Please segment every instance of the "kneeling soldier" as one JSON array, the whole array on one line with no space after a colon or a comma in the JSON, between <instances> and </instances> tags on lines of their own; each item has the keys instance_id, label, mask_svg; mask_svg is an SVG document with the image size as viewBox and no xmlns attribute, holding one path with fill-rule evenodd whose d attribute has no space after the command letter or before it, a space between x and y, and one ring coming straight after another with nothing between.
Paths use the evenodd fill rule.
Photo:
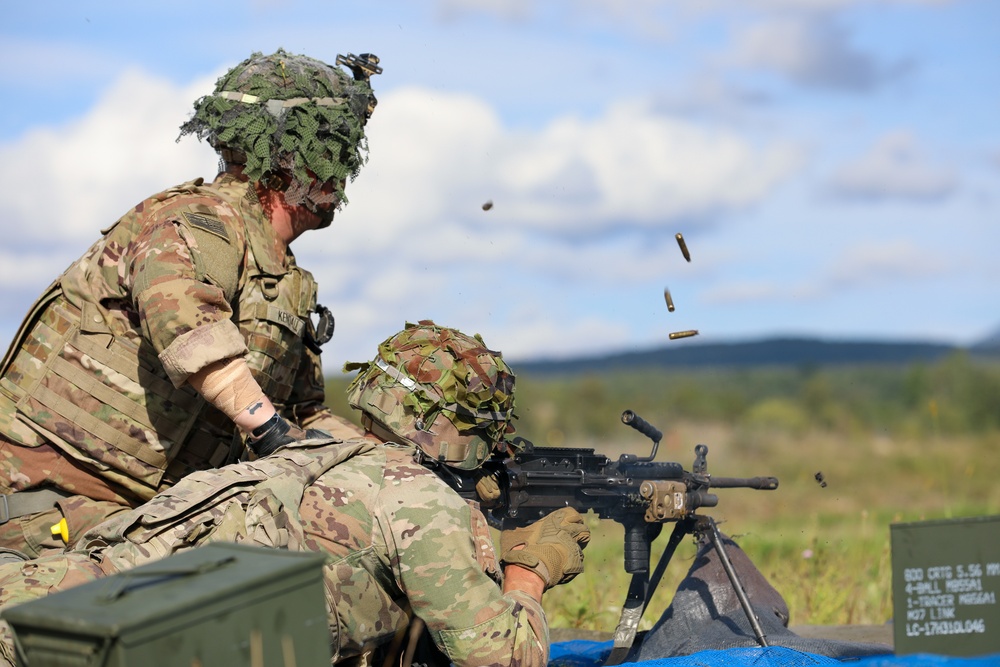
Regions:
<instances>
[{"instance_id":1,"label":"kneeling soldier","mask_svg":"<svg viewBox=\"0 0 1000 667\"><path fill-rule=\"evenodd\" d=\"M491 456L511 454L505 435L513 431L514 376L498 352L489 350L480 339L426 321L408 327L382 343L373 362L354 365L361 370L349 389L350 404L362 412L365 437L344 441L323 437L291 442L265 458L194 473L140 507L117 516L88 533L71 553L0 566L0 605L9 606L211 542L225 541L326 554L325 582L334 662L380 664L391 640L415 618L424 623L435 645L456 665L546 665L548 656L548 629L541 603L542 591L571 579L583 570L582 549L591 537L579 514L571 508L560 509L527 527L501 532L501 556L497 558L485 518L476 503L463 500L444 480L450 469L476 470ZM9 629L2 648L13 663Z\"/></svg>"}]
</instances>

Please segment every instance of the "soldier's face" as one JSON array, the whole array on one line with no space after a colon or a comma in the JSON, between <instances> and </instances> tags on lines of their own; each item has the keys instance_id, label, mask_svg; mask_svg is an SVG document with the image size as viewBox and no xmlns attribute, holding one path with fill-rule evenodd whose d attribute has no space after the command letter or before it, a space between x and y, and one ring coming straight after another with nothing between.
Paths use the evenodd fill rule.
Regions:
<instances>
[{"instance_id":1,"label":"soldier's face","mask_svg":"<svg viewBox=\"0 0 1000 667\"><path fill-rule=\"evenodd\" d=\"M284 203L289 216L290 232L289 242L309 230L325 228L331 225L340 202L335 194L336 190L334 182L319 183L314 179L303 203L295 206Z\"/></svg>"},{"instance_id":2,"label":"soldier's face","mask_svg":"<svg viewBox=\"0 0 1000 667\"><path fill-rule=\"evenodd\" d=\"M334 196L334 200L330 202L319 203L314 205L314 212L318 217L320 221L318 225L313 228L318 229L328 227L332 223L336 211L340 204L340 200ZM345 184L342 180L339 184L329 181L319 185L320 191L324 195L324 199L328 198L336 192L336 186L339 185L343 188ZM313 188L318 185L314 182Z\"/></svg>"},{"instance_id":3,"label":"soldier's face","mask_svg":"<svg viewBox=\"0 0 1000 667\"><path fill-rule=\"evenodd\" d=\"M299 193L303 200L298 204L291 204L286 197L286 189L272 189L258 186L258 195L262 202L266 200L270 219L279 236L288 244L306 231L330 226L340 203L337 186L343 188L344 182L329 181L320 183L313 175L309 188L303 193Z\"/></svg>"},{"instance_id":4,"label":"soldier's face","mask_svg":"<svg viewBox=\"0 0 1000 667\"><path fill-rule=\"evenodd\" d=\"M327 181L321 183L314 176L305 201L302 206L316 219L309 218L309 226L303 229L316 229L328 227L332 223L336 211L340 204L340 200L336 195L337 185L344 186L344 182Z\"/></svg>"},{"instance_id":5,"label":"soldier's face","mask_svg":"<svg viewBox=\"0 0 1000 667\"><path fill-rule=\"evenodd\" d=\"M290 224L292 233L292 241L306 231L317 229L323 226L327 226L332 222L334 211L332 205L328 211L321 208L314 212L304 205L289 207ZM329 205L318 205L321 207Z\"/></svg>"}]
</instances>

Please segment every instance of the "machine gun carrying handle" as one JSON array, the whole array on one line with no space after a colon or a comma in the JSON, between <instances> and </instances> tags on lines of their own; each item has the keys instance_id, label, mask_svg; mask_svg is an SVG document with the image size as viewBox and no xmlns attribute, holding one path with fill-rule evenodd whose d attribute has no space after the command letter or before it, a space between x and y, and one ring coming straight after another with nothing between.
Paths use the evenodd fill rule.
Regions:
<instances>
[{"instance_id":1,"label":"machine gun carrying handle","mask_svg":"<svg viewBox=\"0 0 1000 667\"><path fill-rule=\"evenodd\" d=\"M621 419L623 423L630 426L648 437L657 444L662 438L662 432L647 422L642 418L630 410L626 410L621 414Z\"/></svg>"},{"instance_id":2,"label":"machine gun carrying handle","mask_svg":"<svg viewBox=\"0 0 1000 667\"><path fill-rule=\"evenodd\" d=\"M655 459L656 453L660 442L662 438L662 432L647 422L642 418L630 410L624 410L621 416L622 423L630 426L649 438L653 441L653 447L650 455L639 461L651 461Z\"/></svg>"}]
</instances>

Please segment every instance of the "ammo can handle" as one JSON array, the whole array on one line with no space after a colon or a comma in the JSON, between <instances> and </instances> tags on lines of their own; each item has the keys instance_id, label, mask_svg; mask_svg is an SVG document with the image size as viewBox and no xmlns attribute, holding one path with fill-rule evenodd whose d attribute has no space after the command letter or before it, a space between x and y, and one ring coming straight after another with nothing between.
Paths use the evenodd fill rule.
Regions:
<instances>
[{"instance_id":1,"label":"ammo can handle","mask_svg":"<svg viewBox=\"0 0 1000 667\"><path fill-rule=\"evenodd\" d=\"M106 602L112 602L137 589L143 588L174 579L213 571L236 560L236 556L227 556L203 563L196 567L151 569L139 571L130 571L123 573L117 584L103 596L102 600Z\"/></svg>"}]
</instances>

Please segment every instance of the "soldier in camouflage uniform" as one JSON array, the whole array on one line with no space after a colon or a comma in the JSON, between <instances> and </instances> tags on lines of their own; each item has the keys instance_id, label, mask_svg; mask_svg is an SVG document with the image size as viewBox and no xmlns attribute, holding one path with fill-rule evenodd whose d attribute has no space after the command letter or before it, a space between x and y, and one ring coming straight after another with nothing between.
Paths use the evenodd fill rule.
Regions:
<instances>
[{"instance_id":1,"label":"soldier in camouflage uniform","mask_svg":"<svg viewBox=\"0 0 1000 667\"><path fill-rule=\"evenodd\" d=\"M381 664L392 638L403 635L412 619L421 619L435 645L456 665L546 665L548 654L548 629L540 600L545 589L570 580L583 569L582 549L590 537L579 513L563 508L530 526L502 532L499 561L479 503L464 500L443 481L449 467L474 472L490 457L510 454L506 433L512 430L515 379L499 353L487 349L481 339L422 321L383 342L374 361L364 365L349 389L351 405L361 410L368 434L355 440L307 439L287 444L265 458L194 473L139 508L117 516L88 533L73 552L0 567L0 607L19 603L217 540L326 553L325 581L332 652L337 664ZM476 486L484 500L491 498L496 487L486 482ZM12 661L13 643L7 628L2 648Z\"/></svg>"},{"instance_id":2,"label":"soldier in camouflage uniform","mask_svg":"<svg viewBox=\"0 0 1000 667\"><path fill-rule=\"evenodd\" d=\"M327 227L345 198L343 185L359 171L366 157L364 126L375 104L368 77L382 71L373 55L338 57L354 73L281 50L269 56L256 53L219 79L214 92L196 101L193 116L180 130L206 140L220 153L222 170L214 182L193 180L146 199L101 233L103 237L50 286L29 313L0 366L0 546L34 555L63 548L106 517L149 499L189 473L235 461L244 453L244 442L261 455L313 428L349 438L361 430L325 409L319 346L333 332L329 312L316 305L316 285L310 273L298 267L288 244L306 230ZM310 316L318 308L321 315L318 328Z\"/></svg>"}]
</instances>

